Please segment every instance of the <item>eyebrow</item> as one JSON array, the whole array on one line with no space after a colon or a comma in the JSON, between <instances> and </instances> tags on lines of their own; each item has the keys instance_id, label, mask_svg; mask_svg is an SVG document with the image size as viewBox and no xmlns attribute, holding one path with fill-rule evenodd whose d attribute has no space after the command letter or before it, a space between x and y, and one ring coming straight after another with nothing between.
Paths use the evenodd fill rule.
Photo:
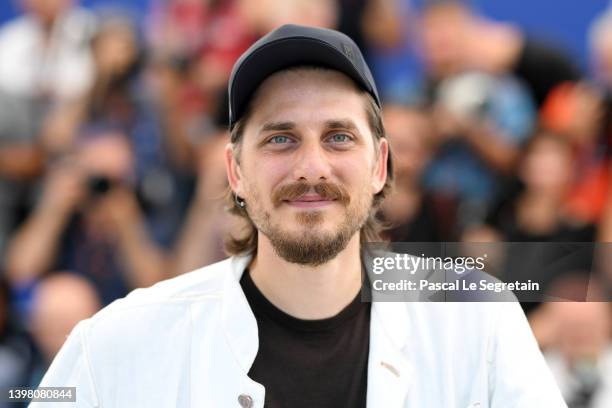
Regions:
<instances>
[{"instance_id":1,"label":"eyebrow","mask_svg":"<svg viewBox=\"0 0 612 408\"><path fill-rule=\"evenodd\" d=\"M333 120L329 120L325 122L325 128L332 129L338 129L357 130L357 127L355 123L350 119L337 119Z\"/></svg>"},{"instance_id":2,"label":"eyebrow","mask_svg":"<svg viewBox=\"0 0 612 408\"><path fill-rule=\"evenodd\" d=\"M280 122L270 122L263 125L260 132L277 131L282 131L293 130L296 126L297 125L293 122L287 121L284 121Z\"/></svg>"},{"instance_id":3,"label":"eyebrow","mask_svg":"<svg viewBox=\"0 0 612 408\"><path fill-rule=\"evenodd\" d=\"M356 130L357 128L356 124L350 119L332 119L324 122L324 127L327 129L339 129ZM296 128L295 122L287 121L282 121L278 122L270 122L263 125L260 132L279 131L285 131L292 130Z\"/></svg>"}]
</instances>

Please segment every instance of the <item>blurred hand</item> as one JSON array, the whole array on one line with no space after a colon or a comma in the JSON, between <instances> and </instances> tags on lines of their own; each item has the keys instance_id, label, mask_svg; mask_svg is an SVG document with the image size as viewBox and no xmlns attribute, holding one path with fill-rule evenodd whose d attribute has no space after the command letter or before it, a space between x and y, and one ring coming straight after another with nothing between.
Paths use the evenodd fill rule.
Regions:
<instances>
[{"instance_id":1,"label":"blurred hand","mask_svg":"<svg viewBox=\"0 0 612 408\"><path fill-rule=\"evenodd\" d=\"M133 191L127 187L121 186L113 188L104 195L99 197L92 207L90 215L95 223L102 229L112 234L120 234L130 228L136 223L139 223L141 214L138 202Z\"/></svg>"},{"instance_id":2,"label":"blurred hand","mask_svg":"<svg viewBox=\"0 0 612 408\"><path fill-rule=\"evenodd\" d=\"M447 109L441 106L436 106L433 110L432 114L433 124L435 132L434 133L439 143L454 139L463 136L468 132L469 132L474 125L473 120L468 117L458 115Z\"/></svg>"},{"instance_id":3,"label":"blurred hand","mask_svg":"<svg viewBox=\"0 0 612 408\"><path fill-rule=\"evenodd\" d=\"M70 163L61 163L51 169L48 175L43 188L42 206L57 212L62 215L67 215L74 211L85 199L88 193L86 186L86 178L84 173L76 166Z\"/></svg>"},{"instance_id":4,"label":"blurred hand","mask_svg":"<svg viewBox=\"0 0 612 408\"><path fill-rule=\"evenodd\" d=\"M106 78L112 78L117 76L123 74L136 58L137 51L133 35L129 29L120 27L102 34L98 40L94 48L96 63L97 74L101 77Z\"/></svg>"}]
</instances>

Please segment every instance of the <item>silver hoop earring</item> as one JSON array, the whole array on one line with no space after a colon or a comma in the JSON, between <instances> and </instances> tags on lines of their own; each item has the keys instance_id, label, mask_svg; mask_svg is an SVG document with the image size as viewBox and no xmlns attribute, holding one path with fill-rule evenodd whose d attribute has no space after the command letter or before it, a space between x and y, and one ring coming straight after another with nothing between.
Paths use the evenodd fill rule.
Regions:
<instances>
[{"instance_id":1,"label":"silver hoop earring","mask_svg":"<svg viewBox=\"0 0 612 408\"><path fill-rule=\"evenodd\" d=\"M236 203L240 208L244 208L246 206L246 202L242 198L235 194L234 193Z\"/></svg>"}]
</instances>

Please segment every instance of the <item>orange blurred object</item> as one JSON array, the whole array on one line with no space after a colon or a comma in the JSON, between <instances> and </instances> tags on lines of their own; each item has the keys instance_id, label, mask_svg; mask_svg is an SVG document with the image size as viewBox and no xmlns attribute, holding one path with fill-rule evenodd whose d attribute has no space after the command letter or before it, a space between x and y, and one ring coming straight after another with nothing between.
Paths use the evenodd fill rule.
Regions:
<instances>
[{"instance_id":1,"label":"orange blurred object","mask_svg":"<svg viewBox=\"0 0 612 408\"><path fill-rule=\"evenodd\" d=\"M563 134L568 132L571 127L577 108L576 84L571 82L564 82L553 89L549 94L540 110L540 121L545 128L556 133Z\"/></svg>"}]
</instances>

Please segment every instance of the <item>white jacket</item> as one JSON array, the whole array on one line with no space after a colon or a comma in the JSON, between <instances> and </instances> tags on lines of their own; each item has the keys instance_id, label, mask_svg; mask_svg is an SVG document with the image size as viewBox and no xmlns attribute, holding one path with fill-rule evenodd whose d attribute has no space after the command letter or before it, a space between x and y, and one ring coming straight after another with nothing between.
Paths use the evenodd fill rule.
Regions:
<instances>
[{"instance_id":1,"label":"white jacket","mask_svg":"<svg viewBox=\"0 0 612 408\"><path fill-rule=\"evenodd\" d=\"M77 407L144 407L148 408L163 407L263 407L265 387L246 376L258 351L258 331L256 321L239 284L239 279L249 261L248 257L235 257L147 288L136 290L76 326L44 377L41 386L75 386ZM367 387L367 407L372 408L452 408L485 407L557 408L565 405L540 352L518 303L392 303L375 302L372 308ZM31 407L48 408L48 403L32 403Z\"/></svg>"}]
</instances>

